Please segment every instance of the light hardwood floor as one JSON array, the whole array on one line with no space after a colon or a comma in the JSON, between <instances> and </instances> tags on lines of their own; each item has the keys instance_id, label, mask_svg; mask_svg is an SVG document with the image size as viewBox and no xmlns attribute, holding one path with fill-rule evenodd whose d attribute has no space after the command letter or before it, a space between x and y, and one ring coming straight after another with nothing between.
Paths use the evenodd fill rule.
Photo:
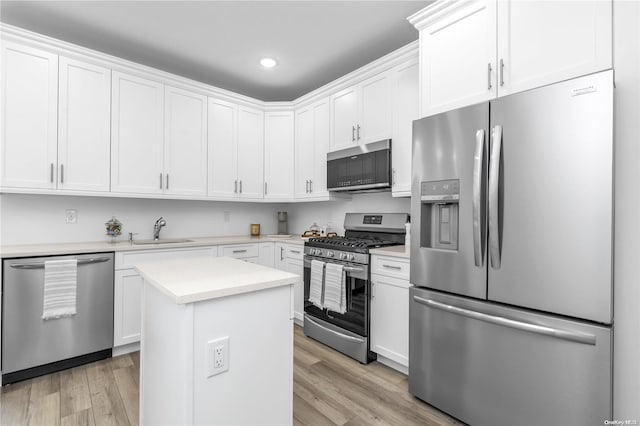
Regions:
<instances>
[{"instance_id":1,"label":"light hardwood floor","mask_svg":"<svg viewBox=\"0 0 640 426\"><path fill-rule=\"evenodd\" d=\"M459 425L456 421L410 395L407 389L407 377L377 362L363 365L305 336L301 328L296 326L295 331L293 402L293 425L343 425L347 426L366 425ZM4 426L25 425L47 426L52 425L70 426L91 425L138 425L139 353L132 353L3 387L0 405L0 424Z\"/></svg>"}]
</instances>

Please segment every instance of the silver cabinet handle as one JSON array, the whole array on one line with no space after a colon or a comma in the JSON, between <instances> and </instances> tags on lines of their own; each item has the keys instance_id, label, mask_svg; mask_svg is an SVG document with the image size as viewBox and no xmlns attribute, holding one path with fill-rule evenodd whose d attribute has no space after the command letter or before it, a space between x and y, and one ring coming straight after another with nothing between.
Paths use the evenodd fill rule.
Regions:
<instances>
[{"instance_id":1,"label":"silver cabinet handle","mask_svg":"<svg viewBox=\"0 0 640 426\"><path fill-rule=\"evenodd\" d=\"M373 281L371 281L371 299L374 299L375 297L375 292L374 290L375 286L375 282Z\"/></svg>"},{"instance_id":2,"label":"silver cabinet handle","mask_svg":"<svg viewBox=\"0 0 640 426\"><path fill-rule=\"evenodd\" d=\"M245 249L241 249L243 250L234 250L231 252L235 254L238 253L245 253L248 251Z\"/></svg>"},{"instance_id":3,"label":"silver cabinet handle","mask_svg":"<svg viewBox=\"0 0 640 426\"><path fill-rule=\"evenodd\" d=\"M500 269L501 264L500 251L499 218L499 190L500 168L500 159L502 139L502 125L497 125L493 128L492 135L492 142L489 172L489 248L492 268L496 269Z\"/></svg>"},{"instance_id":4,"label":"silver cabinet handle","mask_svg":"<svg viewBox=\"0 0 640 426\"><path fill-rule=\"evenodd\" d=\"M476 132L476 143L474 159L472 199L473 241L475 266L480 267L483 265L482 237L482 231L481 227L483 222L481 214L484 206L481 205L481 197L483 170L485 130L481 129Z\"/></svg>"},{"instance_id":5,"label":"silver cabinet handle","mask_svg":"<svg viewBox=\"0 0 640 426\"><path fill-rule=\"evenodd\" d=\"M166 177L166 188L168 191L169 187L169 175L167 172Z\"/></svg>"},{"instance_id":6,"label":"silver cabinet handle","mask_svg":"<svg viewBox=\"0 0 640 426\"><path fill-rule=\"evenodd\" d=\"M309 180L309 192L312 193L313 191L313 181L311 180Z\"/></svg>"},{"instance_id":7,"label":"silver cabinet handle","mask_svg":"<svg viewBox=\"0 0 640 426\"><path fill-rule=\"evenodd\" d=\"M470 310L459 307L420 297L414 295L413 300L418 303L447 312L489 323L519 330L530 332L573 342L591 345L596 345L596 336L592 334L574 331L568 331L511 319Z\"/></svg>"},{"instance_id":8,"label":"silver cabinet handle","mask_svg":"<svg viewBox=\"0 0 640 426\"><path fill-rule=\"evenodd\" d=\"M500 82L500 86L504 86L504 61L501 57L500 62L500 70L499 72L500 76L499 78Z\"/></svg>"},{"instance_id":9,"label":"silver cabinet handle","mask_svg":"<svg viewBox=\"0 0 640 426\"><path fill-rule=\"evenodd\" d=\"M396 172L395 168L392 168L392 186L395 186L396 184Z\"/></svg>"},{"instance_id":10,"label":"silver cabinet handle","mask_svg":"<svg viewBox=\"0 0 640 426\"><path fill-rule=\"evenodd\" d=\"M34 262L32 263L10 264L11 267L17 269L43 269L45 266L45 262ZM78 265L83 265L99 263L105 262L111 259L108 257L100 257L98 258L79 259L77 262Z\"/></svg>"},{"instance_id":11,"label":"silver cabinet handle","mask_svg":"<svg viewBox=\"0 0 640 426\"><path fill-rule=\"evenodd\" d=\"M50 165L50 182L53 183L54 183L54 165L52 162Z\"/></svg>"},{"instance_id":12,"label":"silver cabinet handle","mask_svg":"<svg viewBox=\"0 0 640 426\"><path fill-rule=\"evenodd\" d=\"M234 182L234 193L237 193L238 191L238 182L236 179Z\"/></svg>"},{"instance_id":13,"label":"silver cabinet handle","mask_svg":"<svg viewBox=\"0 0 640 426\"><path fill-rule=\"evenodd\" d=\"M242 180L240 180L239 183L239 191L241 195L243 191L242 188Z\"/></svg>"},{"instance_id":14,"label":"silver cabinet handle","mask_svg":"<svg viewBox=\"0 0 640 426\"><path fill-rule=\"evenodd\" d=\"M295 254L299 254L302 253L298 250L289 250L290 252Z\"/></svg>"},{"instance_id":15,"label":"silver cabinet handle","mask_svg":"<svg viewBox=\"0 0 640 426\"><path fill-rule=\"evenodd\" d=\"M488 63L487 68L487 73L488 77L487 84L487 89L490 90L492 89L492 78L491 80L492 68L491 63Z\"/></svg>"},{"instance_id":16,"label":"silver cabinet handle","mask_svg":"<svg viewBox=\"0 0 640 426\"><path fill-rule=\"evenodd\" d=\"M333 330L326 327L314 321L307 315L305 315L305 321L309 321L310 322L316 326L321 328L333 334L346 340L359 343L363 343L365 341L362 339L356 338Z\"/></svg>"},{"instance_id":17,"label":"silver cabinet handle","mask_svg":"<svg viewBox=\"0 0 640 426\"><path fill-rule=\"evenodd\" d=\"M306 183L306 192L308 193L312 192L310 190L310 180L307 180Z\"/></svg>"},{"instance_id":18,"label":"silver cabinet handle","mask_svg":"<svg viewBox=\"0 0 640 426\"><path fill-rule=\"evenodd\" d=\"M398 266L391 265L385 264L383 264L382 267L385 268L397 270L401 270L402 268Z\"/></svg>"},{"instance_id":19,"label":"silver cabinet handle","mask_svg":"<svg viewBox=\"0 0 640 426\"><path fill-rule=\"evenodd\" d=\"M264 182L264 195L267 195L267 191L268 187L267 186L267 182Z\"/></svg>"},{"instance_id":20,"label":"silver cabinet handle","mask_svg":"<svg viewBox=\"0 0 640 426\"><path fill-rule=\"evenodd\" d=\"M280 247L280 259L281 261L285 258L283 256L284 250L284 248L282 247Z\"/></svg>"},{"instance_id":21,"label":"silver cabinet handle","mask_svg":"<svg viewBox=\"0 0 640 426\"><path fill-rule=\"evenodd\" d=\"M352 126L352 142L355 142L356 138L355 140L355 126Z\"/></svg>"},{"instance_id":22,"label":"silver cabinet handle","mask_svg":"<svg viewBox=\"0 0 640 426\"><path fill-rule=\"evenodd\" d=\"M62 163L60 166L60 183L63 184L64 182L64 166Z\"/></svg>"},{"instance_id":23,"label":"silver cabinet handle","mask_svg":"<svg viewBox=\"0 0 640 426\"><path fill-rule=\"evenodd\" d=\"M357 133L356 131L357 136L357 140L360 140L360 126L358 123L357 128Z\"/></svg>"},{"instance_id":24,"label":"silver cabinet handle","mask_svg":"<svg viewBox=\"0 0 640 426\"><path fill-rule=\"evenodd\" d=\"M160 173L159 177L160 185L159 187L162 191L163 187L163 175L164 174Z\"/></svg>"}]
</instances>

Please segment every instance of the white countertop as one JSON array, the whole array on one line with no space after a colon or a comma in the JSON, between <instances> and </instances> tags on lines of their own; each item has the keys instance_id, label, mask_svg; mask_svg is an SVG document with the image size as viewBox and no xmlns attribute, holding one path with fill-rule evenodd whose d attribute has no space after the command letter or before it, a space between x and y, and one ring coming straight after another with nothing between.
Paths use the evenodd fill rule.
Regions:
<instances>
[{"instance_id":1,"label":"white countertop","mask_svg":"<svg viewBox=\"0 0 640 426\"><path fill-rule=\"evenodd\" d=\"M180 259L167 261L143 262L134 266L145 280L170 298L177 304L186 304L230 296L292 284L298 280L300 276L290 273L228 257L206 258L200 258Z\"/></svg>"},{"instance_id":2,"label":"white countertop","mask_svg":"<svg viewBox=\"0 0 640 426\"><path fill-rule=\"evenodd\" d=\"M377 248L370 249L370 255L382 255L396 257L405 258L410 259L410 252L406 250L404 245L400 245L396 246L393 246Z\"/></svg>"},{"instance_id":3,"label":"white countertop","mask_svg":"<svg viewBox=\"0 0 640 426\"><path fill-rule=\"evenodd\" d=\"M256 237L246 236L230 236L187 238L192 242L182 243L152 244L136 245L126 241L118 242L114 244L107 241L97 242L63 243L58 243L19 245L10 245L0 246L0 257L7 258L73 254L130 251L160 249L170 249L231 244L242 244L266 242L278 242L302 245L305 241L300 237L296 235L287 238L260 236Z\"/></svg>"}]
</instances>

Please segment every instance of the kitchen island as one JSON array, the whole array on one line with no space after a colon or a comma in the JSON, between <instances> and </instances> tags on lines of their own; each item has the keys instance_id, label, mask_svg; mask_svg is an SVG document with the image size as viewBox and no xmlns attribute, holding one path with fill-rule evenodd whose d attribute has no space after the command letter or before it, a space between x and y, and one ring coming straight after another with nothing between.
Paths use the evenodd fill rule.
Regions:
<instances>
[{"instance_id":1,"label":"kitchen island","mask_svg":"<svg viewBox=\"0 0 640 426\"><path fill-rule=\"evenodd\" d=\"M223 425L242 424L284 425L292 423L293 335L292 284L298 279L297 275L227 257L209 258L205 257L136 264L136 268L143 278L140 395L140 425Z\"/></svg>"}]
</instances>

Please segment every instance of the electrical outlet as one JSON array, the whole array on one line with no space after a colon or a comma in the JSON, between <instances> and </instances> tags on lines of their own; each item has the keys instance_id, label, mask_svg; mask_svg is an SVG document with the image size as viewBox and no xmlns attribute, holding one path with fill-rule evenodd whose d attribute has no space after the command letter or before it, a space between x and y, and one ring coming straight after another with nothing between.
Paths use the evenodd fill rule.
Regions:
<instances>
[{"instance_id":1,"label":"electrical outlet","mask_svg":"<svg viewBox=\"0 0 640 426\"><path fill-rule=\"evenodd\" d=\"M75 209L67 209L65 212L65 219L67 224L76 224L77 222L77 210Z\"/></svg>"},{"instance_id":2,"label":"electrical outlet","mask_svg":"<svg viewBox=\"0 0 640 426\"><path fill-rule=\"evenodd\" d=\"M208 341L206 344L206 377L210 377L228 371L229 367L229 337L228 336Z\"/></svg>"}]
</instances>

